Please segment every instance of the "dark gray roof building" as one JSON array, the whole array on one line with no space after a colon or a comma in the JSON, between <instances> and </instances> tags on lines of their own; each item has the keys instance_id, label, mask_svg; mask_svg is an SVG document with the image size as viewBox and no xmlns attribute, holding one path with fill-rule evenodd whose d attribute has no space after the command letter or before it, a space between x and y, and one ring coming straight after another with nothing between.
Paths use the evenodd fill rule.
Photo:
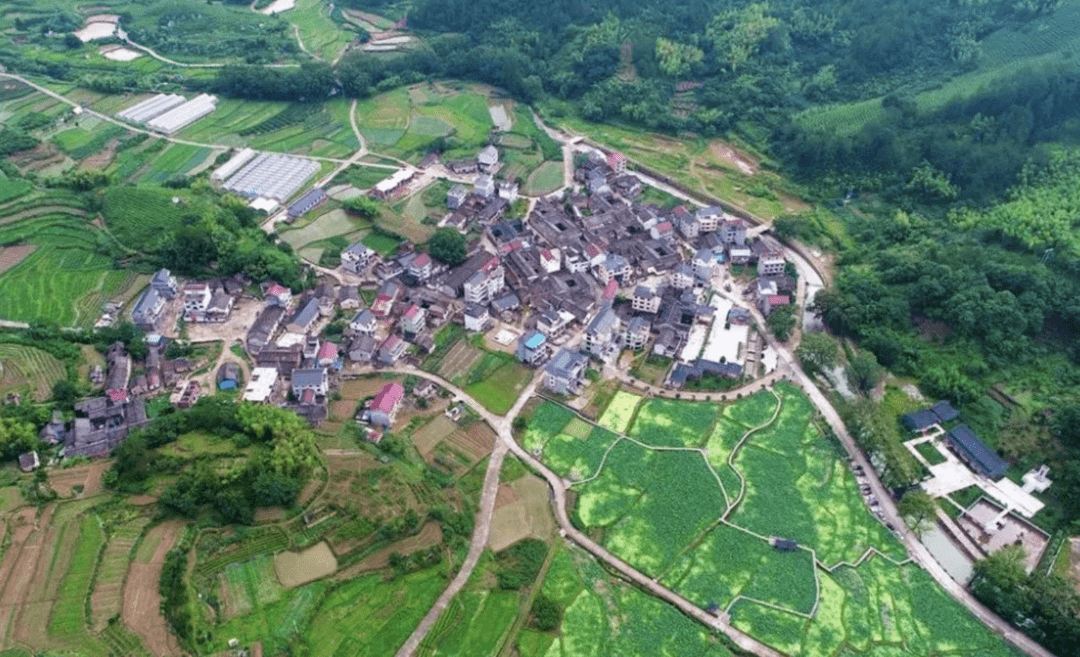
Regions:
<instances>
[{"instance_id":1,"label":"dark gray roof building","mask_svg":"<svg viewBox=\"0 0 1080 657\"><path fill-rule=\"evenodd\" d=\"M973 469L987 477L993 480L1002 479L1009 466L992 450L966 425L960 425L947 433L948 443L955 453Z\"/></svg>"}]
</instances>

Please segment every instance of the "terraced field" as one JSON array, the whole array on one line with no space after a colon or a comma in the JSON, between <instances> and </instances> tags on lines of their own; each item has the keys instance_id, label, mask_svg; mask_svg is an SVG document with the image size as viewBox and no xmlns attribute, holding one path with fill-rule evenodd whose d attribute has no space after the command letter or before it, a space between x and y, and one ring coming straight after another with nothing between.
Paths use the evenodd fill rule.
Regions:
<instances>
[{"instance_id":1,"label":"terraced field","mask_svg":"<svg viewBox=\"0 0 1080 657\"><path fill-rule=\"evenodd\" d=\"M29 390L32 398L42 401L50 398L53 383L67 378L64 364L46 352L23 345L0 343L0 397L9 392L22 392Z\"/></svg>"}]
</instances>

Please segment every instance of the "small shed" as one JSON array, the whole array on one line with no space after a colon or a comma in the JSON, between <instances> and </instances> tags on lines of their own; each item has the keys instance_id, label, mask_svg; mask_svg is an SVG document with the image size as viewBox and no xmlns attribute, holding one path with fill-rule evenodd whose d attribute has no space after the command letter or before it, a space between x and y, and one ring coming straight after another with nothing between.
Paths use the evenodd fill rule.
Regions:
<instances>
[{"instance_id":1,"label":"small shed","mask_svg":"<svg viewBox=\"0 0 1080 657\"><path fill-rule=\"evenodd\" d=\"M40 461L36 450L21 454L18 458L19 466L23 472L30 472L36 469L40 466Z\"/></svg>"},{"instance_id":2,"label":"small shed","mask_svg":"<svg viewBox=\"0 0 1080 657\"><path fill-rule=\"evenodd\" d=\"M772 542L773 547L779 551L793 551L799 549L798 543L794 540L778 538L774 538Z\"/></svg>"},{"instance_id":3,"label":"small shed","mask_svg":"<svg viewBox=\"0 0 1080 657\"><path fill-rule=\"evenodd\" d=\"M240 373L238 364L234 362L228 362L219 367L218 376L218 385L220 390L235 390L238 386L240 377Z\"/></svg>"}]
</instances>

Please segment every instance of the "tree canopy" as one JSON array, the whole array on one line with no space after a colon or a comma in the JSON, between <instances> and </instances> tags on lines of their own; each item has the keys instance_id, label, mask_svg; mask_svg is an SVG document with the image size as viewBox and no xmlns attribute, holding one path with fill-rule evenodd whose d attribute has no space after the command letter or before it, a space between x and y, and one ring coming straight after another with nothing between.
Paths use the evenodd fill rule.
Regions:
<instances>
[{"instance_id":1,"label":"tree canopy","mask_svg":"<svg viewBox=\"0 0 1080 657\"><path fill-rule=\"evenodd\" d=\"M427 248L430 255L436 259L452 267L463 263L468 257L465 237L456 230L451 228L439 228L432 236L427 243Z\"/></svg>"}]
</instances>

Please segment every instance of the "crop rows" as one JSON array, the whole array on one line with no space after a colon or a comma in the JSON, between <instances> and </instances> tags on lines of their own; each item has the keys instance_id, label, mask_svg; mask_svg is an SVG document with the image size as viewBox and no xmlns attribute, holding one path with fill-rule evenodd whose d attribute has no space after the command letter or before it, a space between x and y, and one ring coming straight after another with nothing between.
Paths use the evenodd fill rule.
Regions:
<instances>
[{"instance_id":1,"label":"crop rows","mask_svg":"<svg viewBox=\"0 0 1080 657\"><path fill-rule=\"evenodd\" d=\"M110 624L101 632L100 637L106 644L109 657L150 657L148 653L140 640L119 622Z\"/></svg>"},{"instance_id":2,"label":"crop rows","mask_svg":"<svg viewBox=\"0 0 1080 657\"><path fill-rule=\"evenodd\" d=\"M289 544L288 536L281 530L277 528L269 528L265 535L244 542L238 549L228 551L218 556L213 557L198 565L195 570L200 577L204 577L223 568L229 563L246 561L257 555L264 553L272 554L287 548Z\"/></svg>"},{"instance_id":3,"label":"crop rows","mask_svg":"<svg viewBox=\"0 0 1080 657\"><path fill-rule=\"evenodd\" d=\"M239 136L258 135L273 132L288 126L304 122L312 116L324 111L321 105L313 103L291 103L278 113L255 124L238 131Z\"/></svg>"}]
</instances>

